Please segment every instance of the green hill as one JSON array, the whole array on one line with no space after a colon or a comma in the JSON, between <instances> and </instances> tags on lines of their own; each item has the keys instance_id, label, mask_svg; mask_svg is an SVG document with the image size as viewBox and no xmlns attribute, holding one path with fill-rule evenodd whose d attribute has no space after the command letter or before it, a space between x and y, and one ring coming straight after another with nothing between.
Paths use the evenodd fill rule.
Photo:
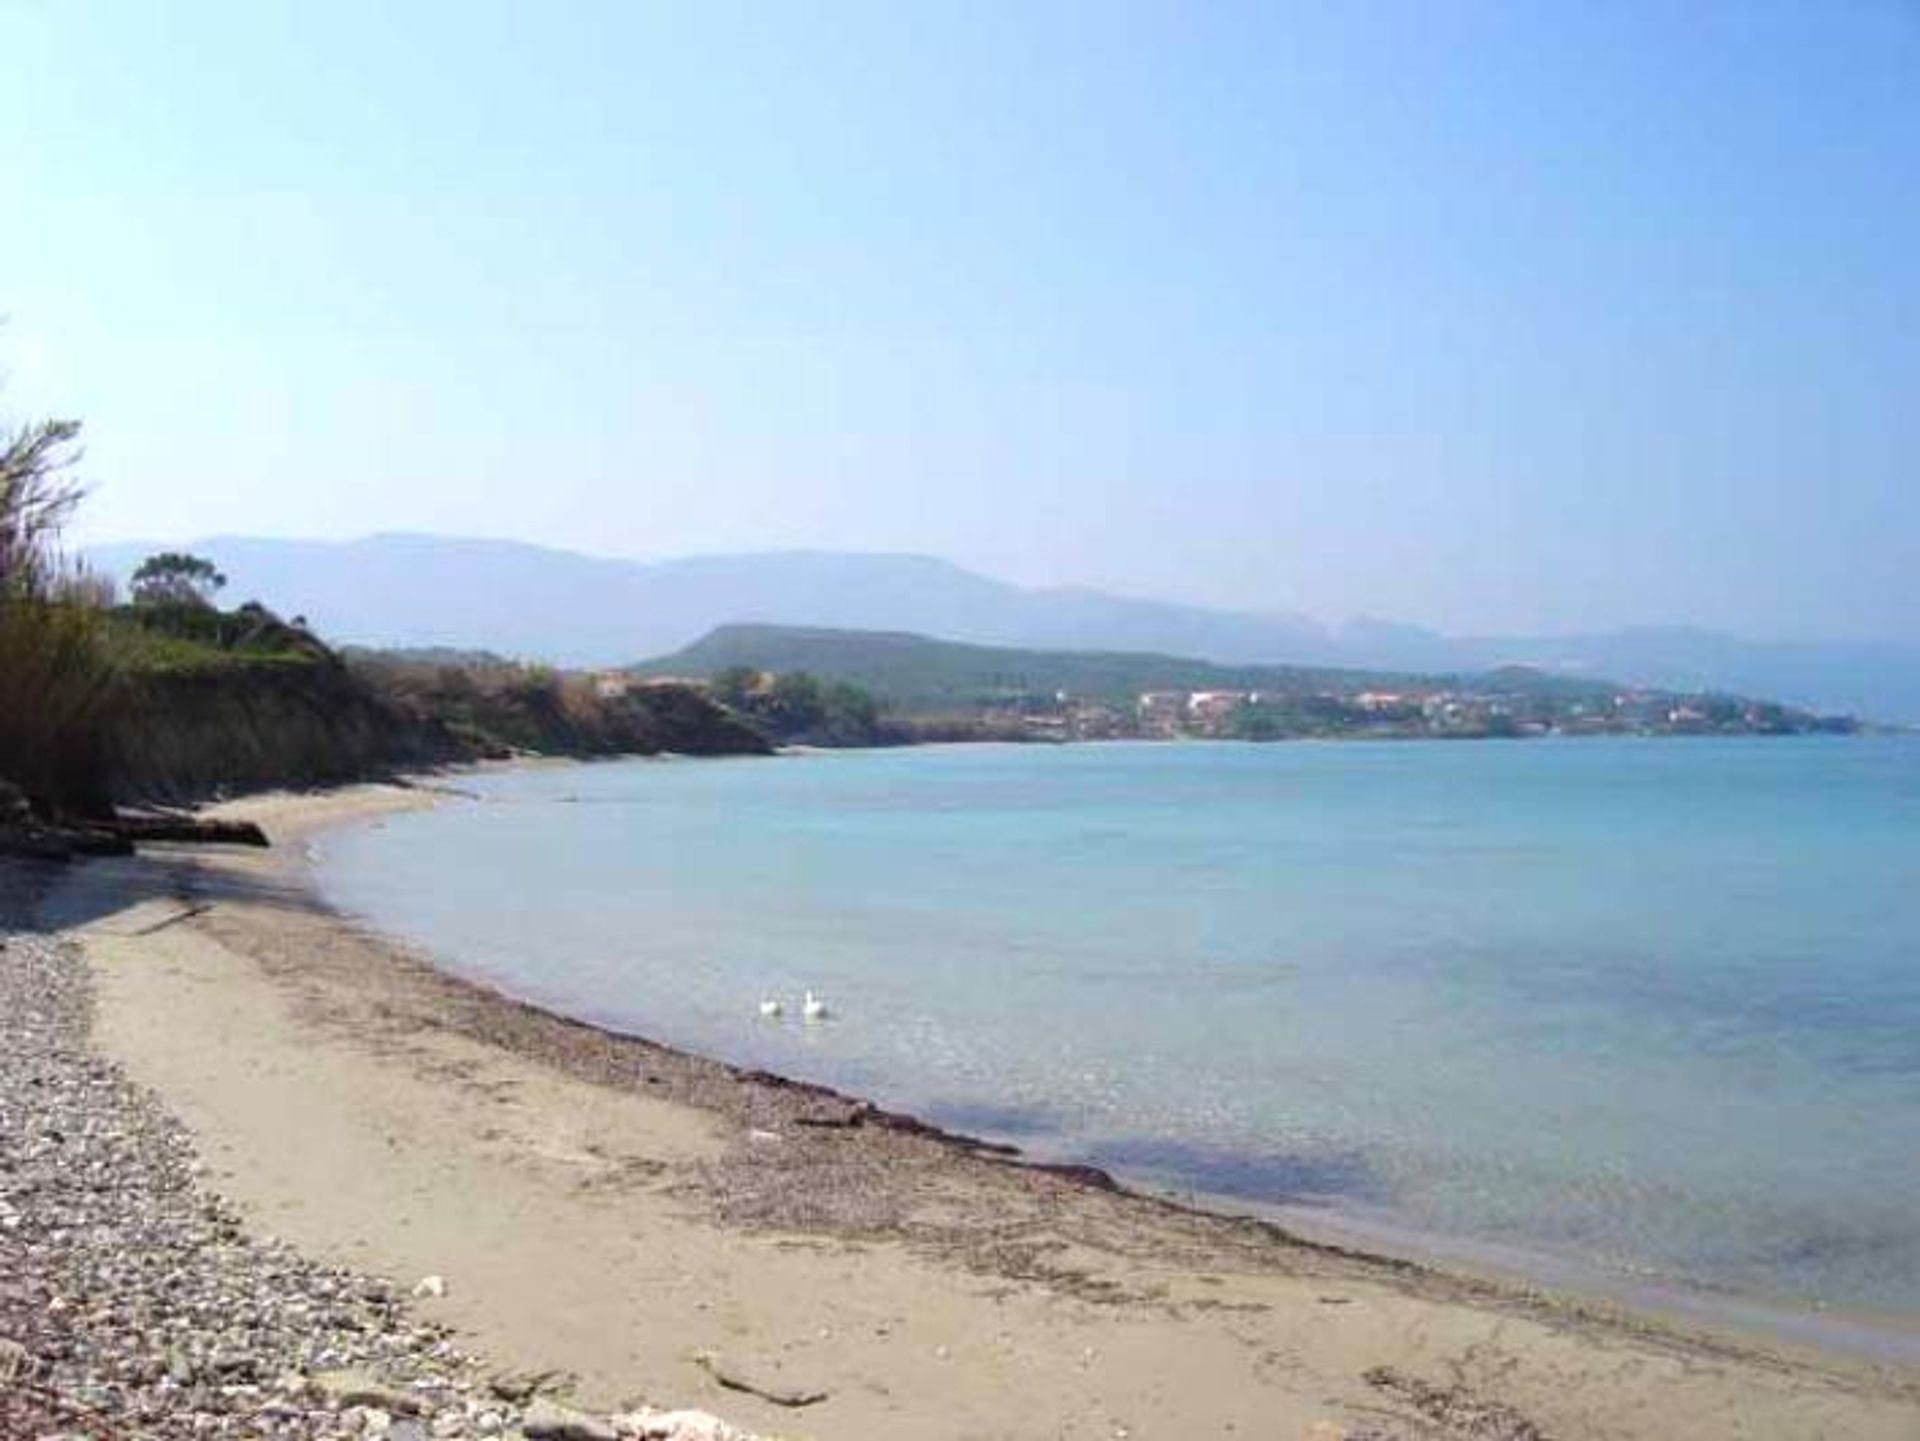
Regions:
<instances>
[{"instance_id":1,"label":"green hill","mask_svg":"<svg viewBox=\"0 0 1920 1441\"><path fill-rule=\"evenodd\" d=\"M708 678L736 667L779 673L806 672L825 680L859 685L900 715L955 714L1049 698L1063 691L1077 699L1121 704L1152 690L1235 690L1283 696L1350 694L1371 690L1569 697L1612 694L1611 682L1567 679L1516 667L1474 676L1424 676L1396 672L1271 665L1225 665L1190 658L1142 652L1033 650L962 644L914 634L750 624L720 626L686 649L634 667L642 675Z\"/></svg>"}]
</instances>

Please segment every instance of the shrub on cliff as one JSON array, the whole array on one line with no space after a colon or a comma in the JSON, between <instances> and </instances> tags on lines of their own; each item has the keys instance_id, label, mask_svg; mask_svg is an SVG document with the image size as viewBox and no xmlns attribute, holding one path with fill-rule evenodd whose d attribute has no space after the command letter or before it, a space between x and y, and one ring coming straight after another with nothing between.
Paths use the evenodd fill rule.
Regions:
<instances>
[{"instance_id":1,"label":"shrub on cliff","mask_svg":"<svg viewBox=\"0 0 1920 1441\"><path fill-rule=\"evenodd\" d=\"M825 682L805 671L770 674L736 666L719 672L711 684L712 697L760 732L780 742L828 746L864 746L895 743L904 734L884 721L880 704L870 692L847 682Z\"/></svg>"},{"instance_id":2,"label":"shrub on cliff","mask_svg":"<svg viewBox=\"0 0 1920 1441\"><path fill-rule=\"evenodd\" d=\"M769 749L764 737L692 689L676 685L603 687L594 677L482 656L449 663L400 653L357 651L348 655L352 672L375 692L408 713L443 724L483 755L503 755L518 751L587 756L671 752L694 754L751 754Z\"/></svg>"},{"instance_id":3,"label":"shrub on cliff","mask_svg":"<svg viewBox=\"0 0 1920 1441\"><path fill-rule=\"evenodd\" d=\"M241 665L272 664L337 663L337 656L299 621L285 622L259 602L249 602L227 612L202 601L152 600L114 608L110 616L115 647L128 669L143 671L221 669Z\"/></svg>"},{"instance_id":4,"label":"shrub on cliff","mask_svg":"<svg viewBox=\"0 0 1920 1441\"><path fill-rule=\"evenodd\" d=\"M114 684L115 671L105 640L100 588L68 566L58 549L58 533L82 494L70 477L79 426L70 421L45 421L0 436L0 777L12 782L40 811L94 810L107 802L101 758L102 722Z\"/></svg>"}]
</instances>

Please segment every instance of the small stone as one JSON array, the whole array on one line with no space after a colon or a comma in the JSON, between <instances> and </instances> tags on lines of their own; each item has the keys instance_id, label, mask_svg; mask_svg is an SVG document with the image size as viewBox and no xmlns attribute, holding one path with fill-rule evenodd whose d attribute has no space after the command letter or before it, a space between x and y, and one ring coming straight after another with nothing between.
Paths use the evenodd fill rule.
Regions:
<instances>
[{"instance_id":1,"label":"small stone","mask_svg":"<svg viewBox=\"0 0 1920 1441\"><path fill-rule=\"evenodd\" d=\"M413 1297L439 1299L447 1296L448 1288L444 1277L436 1274L424 1277L412 1288Z\"/></svg>"},{"instance_id":2,"label":"small stone","mask_svg":"<svg viewBox=\"0 0 1920 1441\"><path fill-rule=\"evenodd\" d=\"M233 1380L251 1377L257 1372L257 1362L251 1357L243 1354L223 1353L215 1355L211 1362L211 1370L215 1376L224 1380Z\"/></svg>"},{"instance_id":3,"label":"small stone","mask_svg":"<svg viewBox=\"0 0 1920 1441\"><path fill-rule=\"evenodd\" d=\"M638 1441L747 1441L744 1434L717 1417L705 1412L694 1410L665 1411L645 1407L615 1419L617 1431Z\"/></svg>"},{"instance_id":4,"label":"small stone","mask_svg":"<svg viewBox=\"0 0 1920 1441\"><path fill-rule=\"evenodd\" d=\"M12 1385L29 1377L34 1369L33 1357L22 1344L7 1338L0 1338L0 1386Z\"/></svg>"},{"instance_id":5,"label":"small stone","mask_svg":"<svg viewBox=\"0 0 1920 1441\"><path fill-rule=\"evenodd\" d=\"M489 1380L488 1385L491 1392L502 1400L515 1404L524 1404L529 1401L538 1389L542 1379L540 1375L503 1371L494 1374Z\"/></svg>"},{"instance_id":6,"label":"small stone","mask_svg":"<svg viewBox=\"0 0 1920 1441\"><path fill-rule=\"evenodd\" d=\"M421 1406L417 1397L382 1382L365 1371L350 1369L319 1373L312 1380L321 1394L342 1408L359 1406L410 1415L419 1413Z\"/></svg>"},{"instance_id":7,"label":"small stone","mask_svg":"<svg viewBox=\"0 0 1920 1441\"><path fill-rule=\"evenodd\" d=\"M612 1427L594 1418L541 1397L533 1401L522 1417L521 1430L530 1441L619 1441L618 1434Z\"/></svg>"}]
</instances>

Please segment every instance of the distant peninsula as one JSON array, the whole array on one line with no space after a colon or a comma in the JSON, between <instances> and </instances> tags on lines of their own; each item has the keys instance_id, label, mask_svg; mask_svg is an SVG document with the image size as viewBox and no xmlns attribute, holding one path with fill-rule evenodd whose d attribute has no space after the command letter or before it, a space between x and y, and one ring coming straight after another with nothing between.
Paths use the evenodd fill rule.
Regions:
<instances>
[{"instance_id":1,"label":"distant peninsula","mask_svg":"<svg viewBox=\"0 0 1920 1441\"><path fill-rule=\"evenodd\" d=\"M1511 666L1482 672L1439 674L1280 665L1232 665L1148 652L1019 649L965 644L909 633L752 624L723 625L683 650L608 676L607 684L676 682L700 688L776 740L829 744L876 744L959 739L1067 740L1509 738L1560 735L1667 736L1853 734L1862 722L1745 696L1650 689Z\"/></svg>"}]
</instances>

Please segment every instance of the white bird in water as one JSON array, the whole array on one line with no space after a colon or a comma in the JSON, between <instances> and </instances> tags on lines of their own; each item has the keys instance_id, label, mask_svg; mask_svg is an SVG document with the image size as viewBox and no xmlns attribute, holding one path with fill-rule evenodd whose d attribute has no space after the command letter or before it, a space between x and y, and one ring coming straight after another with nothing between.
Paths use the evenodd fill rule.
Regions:
<instances>
[{"instance_id":1,"label":"white bird in water","mask_svg":"<svg viewBox=\"0 0 1920 1441\"><path fill-rule=\"evenodd\" d=\"M768 1018L779 1018L783 1013L784 1007L778 999L768 998L760 1001L758 1009L761 1016Z\"/></svg>"},{"instance_id":2,"label":"white bird in water","mask_svg":"<svg viewBox=\"0 0 1920 1441\"><path fill-rule=\"evenodd\" d=\"M810 1021L826 1019L830 1014L825 1001L817 996L809 989L805 994L803 1009L803 1017Z\"/></svg>"}]
</instances>

